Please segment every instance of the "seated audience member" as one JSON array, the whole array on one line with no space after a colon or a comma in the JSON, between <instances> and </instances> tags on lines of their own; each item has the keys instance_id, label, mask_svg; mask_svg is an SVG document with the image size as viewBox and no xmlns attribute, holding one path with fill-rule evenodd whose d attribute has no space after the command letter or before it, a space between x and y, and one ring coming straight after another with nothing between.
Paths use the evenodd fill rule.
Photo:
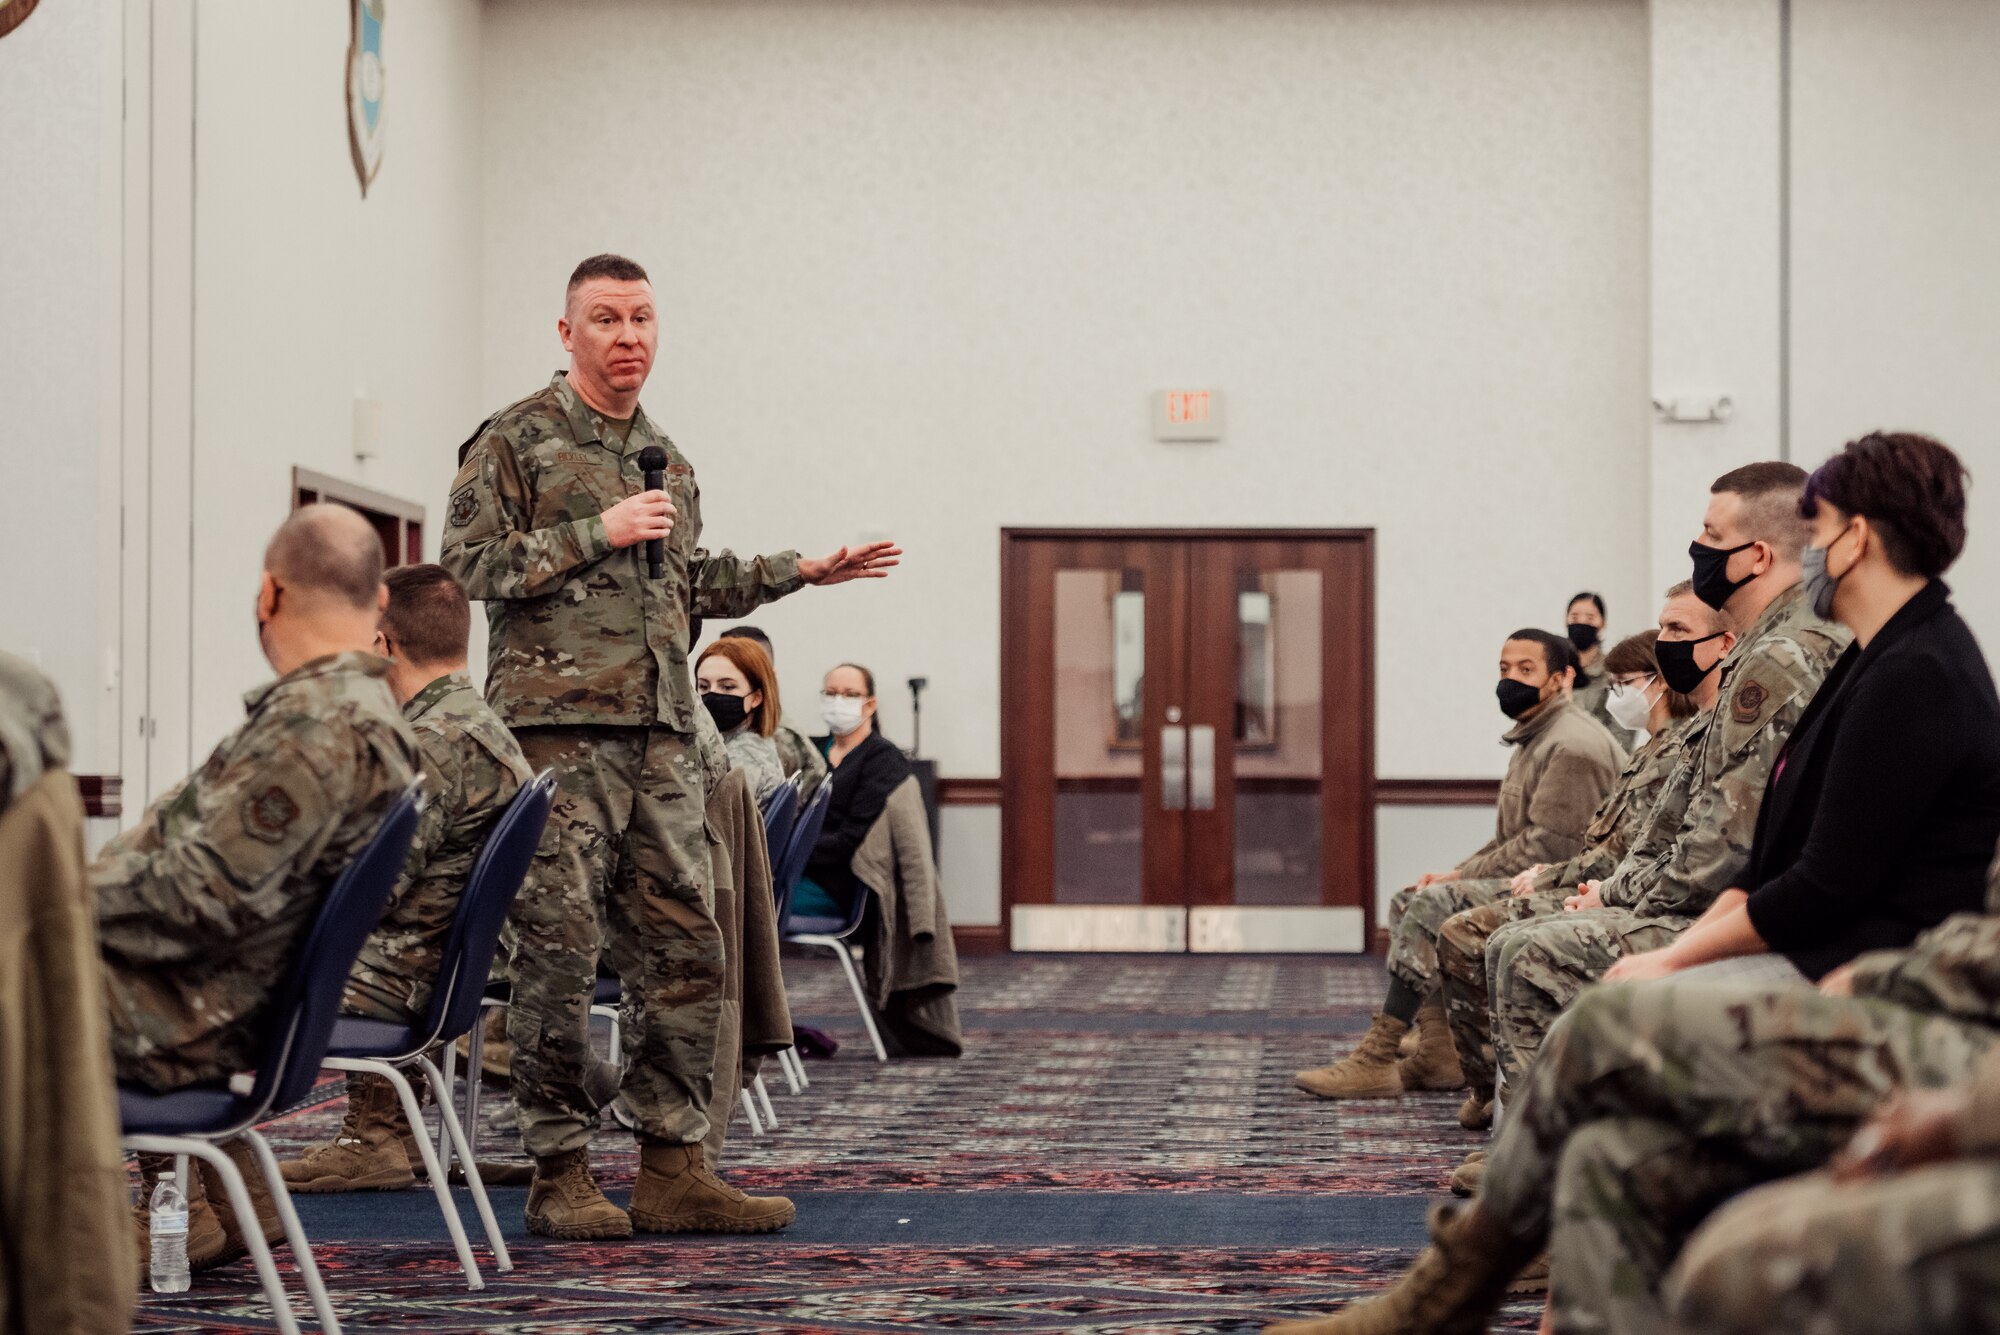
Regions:
<instances>
[{"instance_id":1,"label":"seated audience member","mask_svg":"<svg viewBox=\"0 0 2000 1335\"><path fill-rule=\"evenodd\" d=\"M2000 1243L2000 1049L1982 1057L1972 1082L1934 1090L1899 1090L1882 1105L1826 1170L1758 1187L1721 1208L1690 1238L1664 1284L1664 1304L1677 1329L1721 1335L1760 1335L1775 1331L1809 1331L1819 1335L1928 1335L1993 1329L1996 1309L1992 1277Z\"/></svg>"},{"instance_id":2,"label":"seated audience member","mask_svg":"<svg viewBox=\"0 0 2000 1335\"><path fill-rule=\"evenodd\" d=\"M786 777L805 774L801 784L802 795L809 796L828 771L822 752L803 735L778 717L776 730L770 736L778 751ZM740 638L753 641L763 649L773 666L771 681L776 684L775 654L768 636L754 625L737 624L722 632L721 638Z\"/></svg>"},{"instance_id":3,"label":"seated audience member","mask_svg":"<svg viewBox=\"0 0 2000 1335\"><path fill-rule=\"evenodd\" d=\"M1607 708L1611 685L1603 639L1607 624L1604 602L1600 594L1587 591L1575 595L1567 605L1565 619L1567 636L1578 657L1577 673L1572 690L1573 701L1604 725L1621 747L1629 749L1633 741L1630 730L1618 722Z\"/></svg>"},{"instance_id":4,"label":"seated audience member","mask_svg":"<svg viewBox=\"0 0 2000 1335\"><path fill-rule=\"evenodd\" d=\"M1710 724L1618 869L1577 896L1578 911L1502 925L1488 942L1495 1061L1501 1090L1518 1083L1556 1015L1621 957L1665 944L1690 926L1739 877L1746 864L1767 778L1805 709L1847 641L1847 633L1818 619L1798 582L1807 526L1798 513L1806 474L1789 463L1758 463L1733 471L1715 482L1700 537L1692 546L1695 595L1718 612L1739 637L1726 654L1716 642L1661 640L1655 649L1669 685L1692 695L1711 673L1717 674L1717 701Z\"/></svg>"},{"instance_id":5,"label":"seated audience member","mask_svg":"<svg viewBox=\"0 0 2000 1335\"><path fill-rule=\"evenodd\" d=\"M1649 739L1633 755L1586 831L1584 848L1565 863L1533 866L1515 877L1508 896L1451 916L1439 930L1437 952L1443 1003L1461 1069L1470 1090L1459 1120L1469 1130L1489 1125L1494 1094L1484 945L1499 925L1538 913L1561 912L1563 900L1584 881L1608 876L1622 858L1698 732L1690 725L1698 711L1695 699L1672 690L1661 679L1653 645L1663 631L1647 631L1621 641L1605 656L1606 674L1612 681L1611 709ZM1689 640L1711 633L1715 616L1684 584L1670 591L1660 618L1665 633Z\"/></svg>"},{"instance_id":6,"label":"seated audience member","mask_svg":"<svg viewBox=\"0 0 2000 1335\"><path fill-rule=\"evenodd\" d=\"M2000 698L1977 642L1956 611L1940 578L1964 548L1964 469L1951 450L1923 435L1874 433L1850 444L1808 479L1800 509L1813 528L1805 556L1805 594L1816 615L1835 618L1855 636L1798 723L1765 790L1748 865L1695 925L1663 949L1627 957L1610 970L1612 980L1639 981L1693 968L1779 982L1813 982L1867 950L1899 949L1953 913L1977 909L2000 826Z\"/></svg>"},{"instance_id":7,"label":"seated audience member","mask_svg":"<svg viewBox=\"0 0 2000 1335\"><path fill-rule=\"evenodd\" d=\"M389 808L418 773L418 749L383 680L389 666L371 652L384 602L382 547L373 529L355 512L336 504L302 506L279 528L268 548L255 609L261 646L278 679L246 695L247 721L218 746L201 768L154 803L134 826L107 845L92 866L114 1062L118 1077L160 1092L224 1079L250 1068L257 1056L271 994L292 966L327 889L377 831ZM243 1252L242 1227L205 1169L190 1187L190 1265L206 1269ZM246 1143L225 1146L243 1170L266 1238L279 1237L276 1214ZM144 1157L139 1224L157 1172L165 1160Z\"/></svg>"},{"instance_id":8,"label":"seated audience member","mask_svg":"<svg viewBox=\"0 0 2000 1335\"><path fill-rule=\"evenodd\" d=\"M427 564L392 568L384 578L389 594L374 646L390 662L386 680L417 740L427 802L388 913L363 945L342 1004L347 1014L407 1024L417 1023L429 1005L442 962L441 953L468 875L501 813L532 775L512 735L471 683L467 661L471 609L461 586L442 566ZM348 1109L336 1138L281 1166L289 1189L311 1193L395 1189L410 1186L423 1162L393 1085L382 1076L359 1072L347 1074Z\"/></svg>"},{"instance_id":9,"label":"seated audience member","mask_svg":"<svg viewBox=\"0 0 2000 1335\"><path fill-rule=\"evenodd\" d=\"M1611 788L1624 756L1607 731L1569 698L1575 655L1569 641L1539 630L1521 630L1502 644L1497 692L1501 711L1515 722L1502 740L1514 748L1500 792L1494 837L1450 871L1428 875L1393 899L1389 991L1367 1035L1347 1058L1294 1076L1298 1088L1325 1099L1397 1098L1406 1090L1459 1088L1463 1082L1437 992L1435 932L1445 919L1467 908L1506 897L1510 876L1539 863L1569 858L1580 849L1591 815ZM1399 1044L1414 1024L1418 1032L1418 1050L1399 1064Z\"/></svg>"},{"instance_id":10,"label":"seated audience member","mask_svg":"<svg viewBox=\"0 0 2000 1335\"><path fill-rule=\"evenodd\" d=\"M119 1141L120 1125L105 1031L102 989L84 850L84 812L69 765L69 736L54 685L24 660L0 652L0 1017L0 1227L0 1330L12 1335L122 1335L130 1328L134 1306L129 1189Z\"/></svg>"},{"instance_id":11,"label":"seated audience member","mask_svg":"<svg viewBox=\"0 0 2000 1335\"><path fill-rule=\"evenodd\" d=\"M731 767L744 770L750 779L753 796L759 804L786 781L786 772L773 738L781 712L777 684L769 658L755 641L744 637L718 639L702 652L696 666L696 686L706 709L722 735Z\"/></svg>"},{"instance_id":12,"label":"seated audience member","mask_svg":"<svg viewBox=\"0 0 2000 1335\"><path fill-rule=\"evenodd\" d=\"M1660 1280L1692 1225L1735 1189L1822 1163L1871 1106L1899 1083L1917 1087L1963 1079L1994 1036L2000 862L1994 862L2000 710L1984 665L1934 583L1963 545L1963 472L1954 455L1926 437L1875 435L1853 443L1812 478L1796 505L1813 523L1809 603L1852 622L1858 639L1792 733L1747 861L1760 890L1791 874L1825 877L1833 910L1785 968L1731 974L1707 970L1594 989L1557 1021L1515 1090L1472 1210L1439 1219L1436 1251L1383 1300L1304 1329L1332 1331L1477 1327L1517 1267L1552 1229L1550 1322L1555 1330L1660 1328ZM1770 920L1748 916L1741 895L1706 918L1709 936L1730 943ZM1888 944L1827 975L1817 993L1798 974L1832 968L1839 943ZM1865 801L1840 776L1853 765L1882 777ZM1943 727L1916 721L1909 702L1938 699ZM1813 796L1794 819L1792 782ZM1987 914L1947 912L1978 904L1983 878ZM1894 553L1867 565L1878 544ZM1936 772L1912 774L1916 756Z\"/></svg>"},{"instance_id":13,"label":"seated audience member","mask_svg":"<svg viewBox=\"0 0 2000 1335\"><path fill-rule=\"evenodd\" d=\"M873 674L864 667L845 663L829 672L823 682L822 714L830 733L818 739L831 770L831 794L822 832L810 855L804 877L794 891L791 912L809 916L843 917L851 910L858 887L852 865L853 857L882 814L892 793L913 773L904 752L880 734Z\"/></svg>"}]
</instances>

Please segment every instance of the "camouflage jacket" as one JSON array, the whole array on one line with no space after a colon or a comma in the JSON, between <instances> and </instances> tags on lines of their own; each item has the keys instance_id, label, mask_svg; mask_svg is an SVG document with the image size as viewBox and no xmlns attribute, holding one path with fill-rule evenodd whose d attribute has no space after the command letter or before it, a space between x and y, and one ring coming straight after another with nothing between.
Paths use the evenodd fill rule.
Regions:
<instances>
[{"instance_id":1,"label":"camouflage jacket","mask_svg":"<svg viewBox=\"0 0 2000 1335\"><path fill-rule=\"evenodd\" d=\"M470 597L487 601L489 628L488 699L508 725L665 725L685 735L695 733L698 706L687 661L691 615L736 619L802 586L796 552L748 559L701 549L700 495L690 463L642 411L635 414L622 445L558 372L548 387L500 411L469 444L451 492L440 562L461 581ZM644 489L639 453L654 444L667 454L665 489L677 509L660 580L649 577L643 543L615 550L607 538L602 512Z\"/></svg>"},{"instance_id":2,"label":"camouflage jacket","mask_svg":"<svg viewBox=\"0 0 2000 1335\"><path fill-rule=\"evenodd\" d=\"M824 755L810 740L788 725L781 723L772 740L776 745L785 774L789 777L803 773L805 777L800 784L801 798L808 797L829 771Z\"/></svg>"},{"instance_id":3,"label":"camouflage jacket","mask_svg":"<svg viewBox=\"0 0 2000 1335\"><path fill-rule=\"evenodd\" d=\"M7 807L51 769L66 768L70 761L70 739L55 686L37 669L24 660L0 652L0 811Z\"/></svg>"},{"instance_id":4,"label":"camouflage jacket","mask_svg":"<svg viewBox=\"0 0 2000 1335\"><path fill-rule=\"evenodd\" d=\"M1705 734L1690 751L1674 792L1658 804L1630 852L1599 890L1606 906L1632 908L1643 916L1691 919L1700 915L1746 868L1768 776L1803 712L1851 637L1843 628L1818 620L1797 585L1780 594L1719 666L1719 695Z\"/></svg>"},{"instance_id":5,"label":"camouflage jacket","mask_svg":"<svg viewBox=\"0 0 2000 1335\"><path fill-rule=\"evenodd\" d=\"M1608 705L1611 684L1609 673L1601 670L1594 676L1579 672L1572 693L1572 702L1601 723L1624 752L1631 752L1635 740L1634 735L1618 724L1609 712Z\"/></svg>"},{"instance_id":6,"label":"camouflage jacket","mask_svg":"<svg viewBox=\"0 0 2000 1335\"><path fill-rule=\"evenodd\" d=\"M1585 848L1566 862L1546 867L1535 880L1536 890L1569 890L1612 873L1626 854L1647 817L1687 755L1707 729L1707 715L1700 715L1674 721L1632 755L1612 792L1597 811L1585 835Z\"/></svg>"},{"instance_id":7,"label":"camouflage jacket","mask_svg":"<svg viewBox=\"0 0 2000 1335\"><path fill-rule=\"evenodd\" d=\"M1920 936L1907 950L1866 952L1854 961L1853 991L1856 996L1878 998L1924 1012L1943 1015L2000 1028L2000 852L1988 872L1986 913L1959 913Z\"/></svg>"},{"instance_id":8,"label":"camouflage jacket","mask_svg":"<svg viewBox=\"0 0 2000 1335\"><path fill-rule=\"evenodd\" d=\"M114 1052L120 1074L165 1090L245 1070L256 1059L263 1010L309 929L326 889L375 833L386 810L418 773L418 748L382 679L388 664L372 655L350 652L315 659L245 697L248 720L217 747L200 770L153 804L134 827L115 838L92 864Z\"/></svg>"},{"instance_id":9,"label":"camouflage jacket","mask_svg":"<svg viewBox=\"0 0 2000 1335\"><path fill-rule=\"evenodd\" d=\"M1532 718L1516 724L1503 739L1515 748L1500 790L1495 837L1458 865L1462 878L1470 880L1512 875L1539 863L1569 858L1580 849L1590 816L1614 783L1624 754L1603 727L1569 700L1559 700Z\"/></svg>"},{"instance_id":10,"label":"camouflage jacket","mask_svg":"<svg viewBox=\"0 0 2000 1335\"><path fill-rule=\"evenodd\" d=\"M415 995L426 995L463 886L496 820L532 774L516 740L463 673L452 673L434 680L402 707L418 746L426 800L401 879L385 917L363 945L352 981L353 988L392 1010L415 1013ZM414 995L408 985L413 976L423 984Z\"/></svg>"}]
</instances>

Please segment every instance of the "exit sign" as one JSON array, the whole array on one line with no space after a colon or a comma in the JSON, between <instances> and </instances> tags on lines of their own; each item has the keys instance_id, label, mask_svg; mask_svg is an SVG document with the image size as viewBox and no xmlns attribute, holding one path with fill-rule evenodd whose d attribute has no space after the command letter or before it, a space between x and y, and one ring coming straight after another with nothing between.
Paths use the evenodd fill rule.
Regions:
<instances>
[{"instance_id":1,"label":"exit sign","mask_svg":"<svg viewBox=\"0 0 2000 1335\"><path fill-rule=\"evenodd\" d=\"M1153 397L1153 430L1156 441L1216 441L1222 439L1223 429L1222 395L1220 391L1211 389L1158 390Z\"/></svg>"}]
</instances>

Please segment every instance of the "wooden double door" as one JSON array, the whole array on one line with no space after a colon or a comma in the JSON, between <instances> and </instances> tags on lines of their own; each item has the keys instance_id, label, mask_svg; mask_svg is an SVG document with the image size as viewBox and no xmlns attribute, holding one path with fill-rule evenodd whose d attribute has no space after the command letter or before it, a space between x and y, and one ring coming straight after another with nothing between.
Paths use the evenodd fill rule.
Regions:
<instances>
[{"instance_id":1,"label":"wooden double door","mask_svg":"<svg viewBox=\"0 0 2000 1335\"><path fill-rule=\"evenodd\" d=\"M1010 944L1018 950L1362 951L1373 933L1373 679L1372 534L1368 532L1074 532L1010 530L1003 533L1002 734L1003 892Z\"/></svg>"}]
</instances>

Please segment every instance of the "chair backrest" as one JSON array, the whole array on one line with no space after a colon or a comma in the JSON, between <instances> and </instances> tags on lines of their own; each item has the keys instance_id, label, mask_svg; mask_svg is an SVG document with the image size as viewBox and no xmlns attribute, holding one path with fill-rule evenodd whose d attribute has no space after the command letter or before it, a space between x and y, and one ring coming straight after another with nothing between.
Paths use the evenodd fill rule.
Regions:
<instances>
[{"instance_id":1,"label":"chair backrest","mask_svg":"<svg viewBox=\"0 0 2000 1335\"><path fill-rule=\"evenodd\" d=\"M427 1012L416 1027L418 1033L429 1032L432 1041L453 1041L470 1030L476 1019L504 923L535 856L553 801L556 784L552 769L545 769L516 793L498 817L468 874L442 948L438 978L433 987Z\"/></svg>"},{"instance_id":2,"label":"chair backrest","mask_svg":"<svg viewBox=\"0 0 2000 1335\"><path fill-rule=\"evenodd\" d=\"M270 1010L266 1042L249 1097L265 1107L289 1104L303 1097L317 1080L351 970L363 944L384 915L399 878L417 825L421 783L419 779L395 799L370 842L337 878L322 902L318 915Z\"/></svg>"},{"instance_id":3,"label":"chair backrest","mask_svg":"<svg viewBox=\"0 0 2000 1335\"><path fill-rule=\"evenodd\" d=\"M804 874L812 852L822 832L830 804L832 785L830 779L818 785L803 811L782 859L774 864L774 890L778 901L777 908L781 934L789 930L788 919L794 890Z\"/></svg>"},{"instance_id":4,"label":"chair backrest","mask_svg":"<svg viewBox=\"0 0 2000 1335\"><path fill-rule=\"evenodd\" d=\"M797 776L792 776L766 798L761 810L766 835L768 855L774 874L789 845L790 838L797 823L800 807L800 791Z\"/></svg>"}]
</instances>

